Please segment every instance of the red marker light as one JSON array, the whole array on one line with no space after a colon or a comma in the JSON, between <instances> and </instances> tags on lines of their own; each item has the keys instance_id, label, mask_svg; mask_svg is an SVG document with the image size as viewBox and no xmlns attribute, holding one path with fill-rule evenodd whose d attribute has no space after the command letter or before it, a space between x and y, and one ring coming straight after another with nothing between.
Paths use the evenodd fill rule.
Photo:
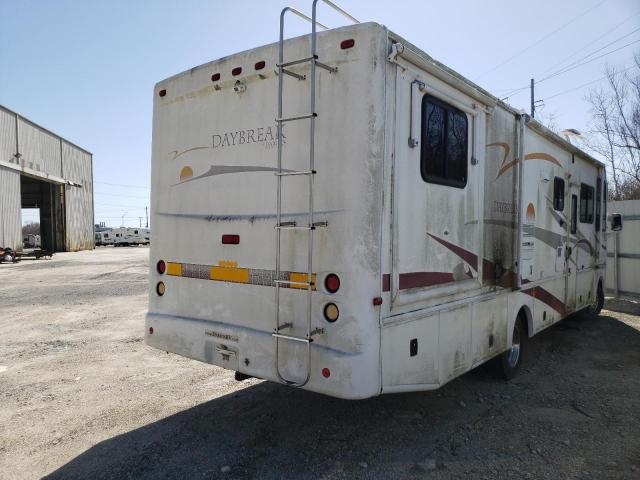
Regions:
<instances>
[{"instance_id":1,"label":"red marker light","mask_svg":"<svg viewBox=\"0 0 640 480\"><path fill-rule=\"evenodd\" d=\"M162 97L166 96L166 89L164 89L159 91L159 96Z\"/></svg>"},{"instance_id":2,"label":"red marker light","mask_svg":"<svg viewBox=\"0 0 640 480\"><path fill-rule=\"evenodd\" d=\"M242 68L240 67L235 67L232 71L232 75L235 76L236 76L242 73Z\"/></svg>"},{"instance_id":3,"label":"red marker light","mask_svg":"<svg viewBox=\"0 0 640 480\"><path fill-rule=\"evenodd\" d=\"M211 81L213 82L215 82L221 79L219 78L221 77L220 73L216 73L211 76Z\"/></svg>"},{"instance_id":4,"label":"red marker light","mask_svg":"<svg viewBox=\"0 0 640 480\"><path fill-rule=\"evenodd\" d=\"M154 331L153 327L149 327L149 334L153 334L154 332Z\"/></svg>"},{"instance_id":5,"label":"red marker light","mask_svg":"<svg viewBox=\"0 0 640 480\"><path fill-rule=\"evenodd\" d=\"M374 298L373 299L373 305L376 306L382 305L383 301L382 297L376 297Z\"/></svg>"},{"instance_id":6,"label":"red marker light","mask_svg":"<svg viewBox=\"0 0 640 480\"><path fill-rule=\"evenodd\" d=\"M331 374L330 370L326 367L322 369L322 374L324 378L329 378Z\"/></svg>"},{"instance_id":7,"label":"red marker light","mask_svg":"<svg viewBox=\"0 0 640 480\"><path fill-rule=\"evenodd\" d=\"M340 48L344 50L344 49L348 49L353 47L355 44L355 40L353 39L346 39L348 40L343 40L340 44Z\"/></svg>"},{"instance_id":8,"label":"red marker light","mask_svg":"<svg viewBox=\"0 0 640 480\"><path fill-rule=\"evenodd\" d=\"M328 292L333 293L337 292L339 290L340 286L340 281L339 277L335 274L330 274L325 278L325 287Z\"/></svg>"},{"instance_id":9,"label":"red marker light","mask_svg":"<svg viewBox=\"0 0 640 480\"><path fill-rule=\"evenodd\" d=\"M166 269L166 263L162 260L161 260L157 262L157 269L158 273L163 274L165 273Z\"/></svg>"},{"instance_id":10,"label":"red marker light","mask_svg":"<svg viewBox=\"0 0 640 480\"><path fill-rule=\"evenodd\" d=\"M264 69L266 64L265 61L260 61L256 63L255 64L254 66L255 70L260 70Z\"/></svg>"},{"instance_id":11,"label":"red marker light","mask_svg":"<svg viewBox=\"0 0 640 480\"><path fill-rule=\"evenodd\" d=\"M240 242L240 237L239 235L231 234L223 234L222 237L222 244L227 244L238 245Z\"/></svg>"}]
</instances>

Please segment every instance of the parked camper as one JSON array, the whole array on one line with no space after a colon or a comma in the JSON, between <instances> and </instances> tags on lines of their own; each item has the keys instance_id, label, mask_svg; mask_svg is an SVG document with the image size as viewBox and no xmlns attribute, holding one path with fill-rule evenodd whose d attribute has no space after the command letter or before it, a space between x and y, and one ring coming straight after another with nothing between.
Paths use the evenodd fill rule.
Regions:
<instances>
[{"instance_id":1,"label":"parked camper","mask_svg":"<svg viewBox=\"0 0 640 480\"><path fill-rule=\"evenodd\" d=\"M106 229L95 233L95 238L96 246L102 246L113 245L114 243L113 237L114 237L112 229Z\"/></svg>"},{"instance_id":2,"label":"parked camper","mask_svg":"<svg viewBox=\"0 0 640 480\"><path fill-rule=\"evenodd\" d=\"M118 228L112 229L112 233L114 238L114 246L147 245L150 243L150 234L149 229L141 228L122 227Z\"/></svg>"},{"instance_id":3,"label":"parked camper","mask_svg":"<svg viewBox=\"0 0 640 480\"><path fill-rule=\"evenodd\" d=\"M580 309L598 313L603 306L607 182L603 164L434 59L380 24L364 23L296 38L222 58L157 83L154 98L151 207L155 239L151 246L150 296L144 341L153 347L237 371L238 378L253 376L342 398L365 398L384 393L434 389L496 356L507 379L519 370L528 338Z\"/></svg>"},{"instance_id":4,"label":"parked camper","mask_svg":"<svg viewBox=\"0 0 640 480\"><path fill-rule=\"evenodd\" d=\"M23 236L23 247L26 248L40 248L41 246L41 239L40 235L34 234L28 234Z\"/></svg>"}]
</instances>

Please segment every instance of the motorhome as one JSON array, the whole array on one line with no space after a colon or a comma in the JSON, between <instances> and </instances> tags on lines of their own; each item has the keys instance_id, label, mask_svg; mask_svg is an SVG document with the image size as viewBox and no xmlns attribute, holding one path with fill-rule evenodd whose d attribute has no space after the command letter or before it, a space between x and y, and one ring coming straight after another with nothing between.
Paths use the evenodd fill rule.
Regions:
<instances>
[{"instance_id":1,"label":"motorhome","mask_svg":"<svg viewBox=\"0 0 640 480\"><path fill-rule=\"evenodd\" d=\"M596 313L603 307L607 182L603 164L379 24L364 23L323 31L316 21L317 0L313 3L310 35L284 40L284 25L296 11L288 7L282 12L279 42L212 61L157 83L154 90L151 212L154 229L150 255L150 293L144 341L152 347L236 371L236 378L256 377L341 398L360 399L386 393L435 389L492 358L508 379L520 368L527 339L573 313L585 309Z\"/></svg>"}]
</instances>

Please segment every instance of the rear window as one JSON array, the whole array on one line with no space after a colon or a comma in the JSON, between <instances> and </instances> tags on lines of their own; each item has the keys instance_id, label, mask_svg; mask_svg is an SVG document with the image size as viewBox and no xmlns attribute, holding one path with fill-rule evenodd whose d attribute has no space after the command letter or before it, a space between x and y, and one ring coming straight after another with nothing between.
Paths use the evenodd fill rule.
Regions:
<instances>
[{"instance_id":1,"label":"rear window","mask_svg":"<svg viewBox=\"0 0 640 480\"><path fill-rule=\"evenodd\" d=\"M435 183L460 188L465 187L467 180L468 126L468 121L465 113L450 105L430 95L424 95L422 102L421 163L421 172L423 180L429 183Z\"/></svg>"}]
</instances>

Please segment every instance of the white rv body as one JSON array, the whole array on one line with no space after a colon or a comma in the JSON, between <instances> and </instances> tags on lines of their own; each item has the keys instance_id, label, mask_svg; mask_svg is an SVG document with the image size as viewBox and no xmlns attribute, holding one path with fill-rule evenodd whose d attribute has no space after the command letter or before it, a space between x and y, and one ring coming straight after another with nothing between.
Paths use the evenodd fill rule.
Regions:
<instances>
[{"instance_id":1,"label":"white rv body","mask_svg":"<svg viewBox=\"0 0 640 480\"><path fill-rule=\"evenodd\" d=\"M95 238L96 246L105 246L114 244L114 240L113 229L109 228L95 233Z\"/></svg>"},{"instance_id":2,"label":"white rv body","mask_svg":"<svg viewBox=\"0 0 640 480\"><path fill-rule=\"evenodd\" d=\"M145 228L125 227L120 227L111 229L111 236L113 237L112 241L115 246L145 245L150 244L150 230Z\"/></svg>"},{"instance_id":3,"label":"white rv body","mask_svg":"<svg viewBox=\"0 0 640 480\"><path fill-rule=\"evenodd\" d=\"M274 337L276 310L290 337L305 337L306 288L281 288L278 308L275 299L277 129L276 125L277 43L213 61L158 83L154 92L151 210L154 229L150 255L150 296L144 341L151 346L264 379L304 384L302 388L342 398L366 398L383 393L434 389L510 348L515 320L521 315L531 336L577 310L592 306L604 274L604 166L594 159L441 64L379 24L366 23L317 34L319 61L339 69L334 73L318 69L316 101L314 220L328 225L314 230L311 308L314 333L307 358L306 343ZM466 118L465 174L456 186L426 181L422 172L423 104L446 106L454 119ZM308 232L293 230L281 232L281 279L301 282L307 278ZM309 120L286 122L283 132L283 169L303 171L309 167ZM282 181L282 221L305 223L309 185L302 174ZM309 112L309 82L283 77L285 117ZM577 195L579 211L581 183L595 188L599 182L599 203L584 198L585 215L591 207L591 223L577 221L575 233L571 232L571 196ZM310 37L306 36L285 41L285 60L308 57ZM554 187L556 177L564 181L563 209L554 211ZM339 319L328 323L323 313L328 302L339 307ZM338 292L329 293L324 281L331 272L341 279ZM294 73L309 76L309 63L290 67ZM223 235L238 235L238 244L222 243ZM340 48L344 40L354 40L352 48Z\"/></svg>"},{"instance_id":4,"label":"white rv body","mask_svg":"<svg viewBox=\"0 0 640 480\"><path fill-rule=\"evenodd\" d=\"M41 246L41 239L40 235L34 234L28 234L23 236L23 247L26 248L40 248Z\"/></svg>"}]
</instances>

